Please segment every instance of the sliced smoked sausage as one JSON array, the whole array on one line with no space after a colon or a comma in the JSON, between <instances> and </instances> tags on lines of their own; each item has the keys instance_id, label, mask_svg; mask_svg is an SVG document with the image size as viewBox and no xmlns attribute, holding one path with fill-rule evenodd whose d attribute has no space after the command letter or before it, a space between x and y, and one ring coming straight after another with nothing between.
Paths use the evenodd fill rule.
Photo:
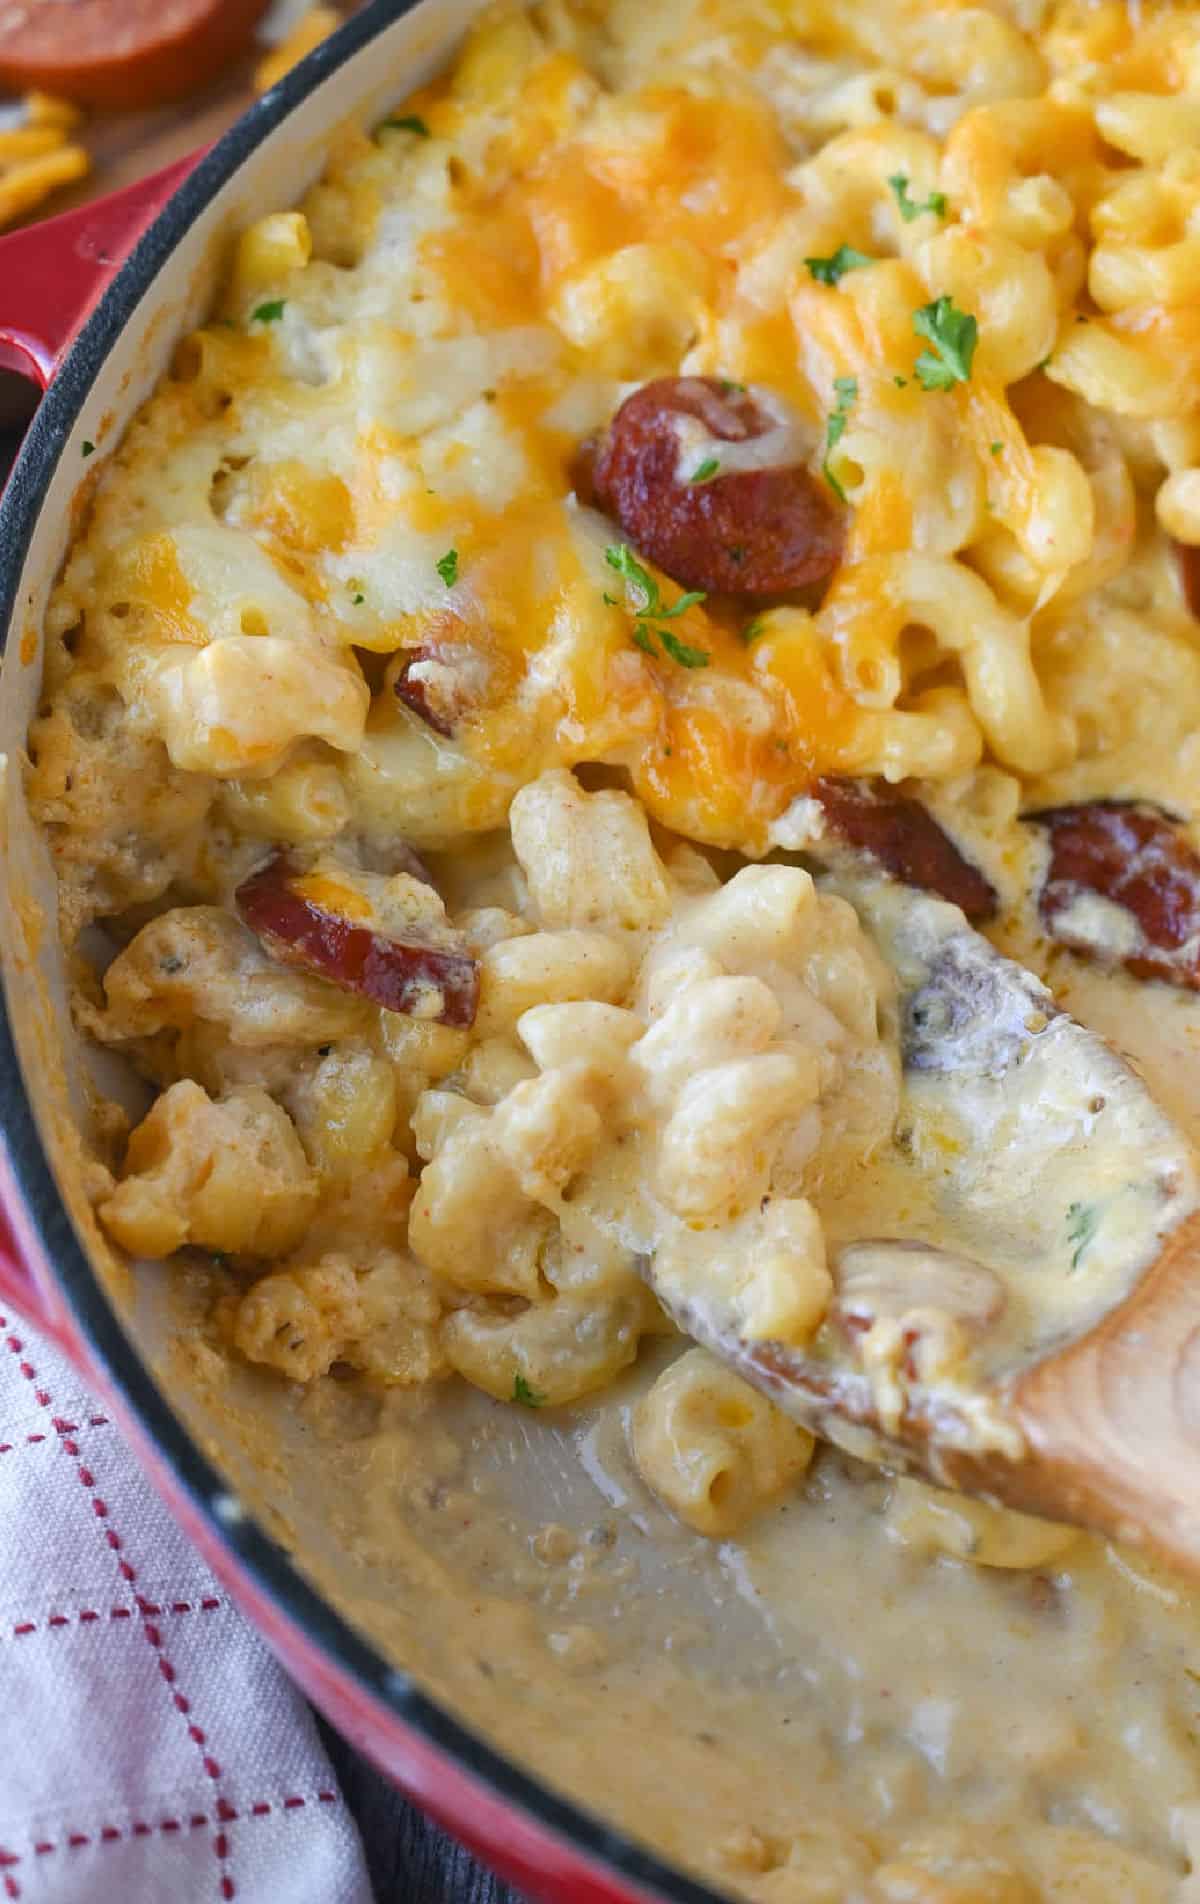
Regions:
<instances>
[{"instance_id":1,"label":"sliced smoked sausage","mask_svg":"<svg viewBox=\"0 0 1200 1904\"><path fill-rule=\"evenodd\" d=\"M285 853L278 853L240 885L235 897L239 912L273 958L325 978L342 989L360 994L389 1010L456 1027L472 1025L478 1005L479 967L462 936L441 923L413 925L400 934L370 916L351 918L304 889L303 877Z\"/></svg>"},{"instance_id":2,"label":"sliced smoked sausage","mask_svg":"<svg viewBox=\"0 0 1200 1904\"><path fill-rule=\"evenodd\" d=\"M486 656L478 647L464 640L438 639L402 653L387 673L395 696L435 732L448 738L454 735L461 721L486 705L490 689L491 670Z\"/></svg>"},{"instance_id":3,"label":"sliced smoked sausage","mask_svg":"<svg viewBox=\"0 0 1200 1904\"><path fill-rule=\"evenodd\" d=\"M0 0L0 88L18 91L41 89L86 105L108 108L147 107L183 96L204 86L249 45L255 24L266 9L267 0Z\"/></svg>"},{"instance_id":4,"label":"sliced smoked sausage","mask_svg":"<svg viewBox=\"0 0 1200 1904\"><path fill-rule=\"evenodd\" d=\"M1109 800L1049 809L1025 817L1049 832L1050 860L1038 897L1039 914L1050 936L1084 956L1125 967L1134 977L1163 979L1178 986L1200 990L1200 858L1176 823L1148 804ZM1114 915L1093 904L1098 898L1117 910Z\"/></svg>"},{"instance_id":5,"label":"sliced smoked sausage","mask_svg":"<svg viewBox=\"0 0 1200 1904\"><path fill-rule=\"evenodd\" d=\"M751 393L716 378L663 378L644 385L623 403L595 453L583 462L597 506L615 518L636 549L683 586L765 600L821 581L836 568L843 544L843 512L829 489L800 461L795 431L767 412ZM766 459L777 452L784 462L755 467L755 444Z\"/></svg>"},{"instance_id":6,"label":"sliced smoked sausage","mask_svg":"<svg viewBox=\"0 0 1200 1904\"><path fill-rule=\"evenodd\" d=\"M815 782L809 792L822 809L827 828L836 839L873 859L881 868L905 884L932 891L959 907L973 924L989 919L996 911L997 897L989 881L962 853L921 802L880 781L825 776Z\"/></svg>"}]
</instances>

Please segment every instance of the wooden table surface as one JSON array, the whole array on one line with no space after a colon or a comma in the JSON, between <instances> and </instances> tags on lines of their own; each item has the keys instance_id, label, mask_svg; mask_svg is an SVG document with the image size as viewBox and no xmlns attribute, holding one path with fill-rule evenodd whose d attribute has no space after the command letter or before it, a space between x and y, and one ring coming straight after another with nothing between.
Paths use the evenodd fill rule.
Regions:
<instances>
[{"instance_id":1,"label":"wooden table surface","mask_svg":"<svg viewBox=\"0 0 1200 1904\"><path fill-rule=\"evenodd\" d=\"M522 1904L516 1894L483 1869L461 1846L435 1828L318 1716L321 1731L348 1805L360 1826L377 1904ZM76 188L58 193L43 209L48 216L125 185L218 136L252 98L252 59L232 69L220 82L186 103L149 112L91 117L79 134L94 158L93 174ZM20 434L0 428L0 483L16 450Z\"/></svg>"}]
</instances>

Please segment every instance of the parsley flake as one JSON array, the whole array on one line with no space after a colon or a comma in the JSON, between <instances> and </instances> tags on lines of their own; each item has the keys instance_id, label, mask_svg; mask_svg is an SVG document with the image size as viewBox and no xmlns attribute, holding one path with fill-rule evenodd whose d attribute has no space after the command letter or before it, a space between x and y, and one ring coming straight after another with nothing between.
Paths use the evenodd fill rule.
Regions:
<instances>
[{"instance_id":1,"label":"parsley flake","mask_svg":"<svg viewBox=\"0 0 1200 1904\"><path fill-rule=\"evenodd\" d=\"M287 300L282 298L263 302L251 312L251 320L256 322L269 323L277 321L282 317Z\"/></svg>"},{"instance_id":2,"label":"parsley flake","mask_svg":"<svg viewBox=\"0 0 1200 1904\"><path fill-rule=\"evenodd\" d=\"M668 628L659 628L657 632L665 652L680 665L689 669L701 668L709 665L710 657L708 652L683 642Z\"/></svg>"},{"instance_id":3,"label":"parsley flake","mask_svg":"<svg viewBox=\"0 0 1200 1904\"><path fill-rule=\"evenodd\" d=\"M901 215L906 223L910 223L923 214L930 213L942 218L946 215L947 203L945 194L933 190L924 202L914 201L909 194L909 177L899 173L889 177L887 182L895 197Z\"/></svg>"},{"instance_id":4,"label":"parsley flake","mask_svg":"<svg viewBox=\"0 0 1200 1904\"><path fill-rule=\"evenodd\" d=\"M907 387L908 379L899 373L893 374L893 381L896 387L902 389Z\"/></svg>"},{"instance_id":5,"label":"parsley flake","mask_svg":"<svg viewBox=\"0 0 1200 1904\"><path fill-rule=\"evenodd\" d=\"M361 605L365 600L365 595L361 592L357 592L352 595L351 600L353 605Z\"/></svg>"},{"instance_id":6,"label":"parsley flake","mask_svg":"<svg viewBox=\"0 0 1200 1904\"><path fill-rule=\"evenodd\" d=\"M968 381L978 337L978 325L975 316L957 309L951 296L944 295L912 314L913 331L933 344L937 354L922 350L914 368L924 390L949 390L955 383Z\"/></svg>"},{"instance_id":7,"label":"parsley flake","mask_svg":"<svg viewBox=\"0 0 1200 1904\"><path fill-rule=\"evenodd\" d=\"M453 587L457 580L459 559L458 552L455 548L450 548L435 564L437 572L447 588Z\"/></svg>"},{"instance_id":8,"label":"parsley flake","mask_svg":"<svg viewBox=\"0 0 1200 1904\"><path fill-rule=\"evenodd\" d=\"M846 244L841 244L833 254L825 257L806 257L804 261L810 275L815 281L831 286L836 286L847 272L870 265L876 260Z\"/></svg>"},{"instance_id":9,"label":"parsley flake","mask_svg":"<svg viewBox=\"0 0 1200 1904\"><path fill-rule=\"evenodd\" d=\"M849 417L850 411L858 395L858 384L854 377L844 376L834 379L834 390L838 400L836 406L828 418L823 473L830 486L843 503L847 500L842 484L833 471L830 462L830 455L843 436Z\"/></svg>"},{"instance_id":10,"label":"parsley flake","mask_svg":"<svg viewBox=\"0 0 1200 1904\"><path fill-rule=\"evenodd\" d=\"M1067 1216L1068 1243L1073 1247L1070 1267L1073 1271L1077 1268L1085 1251L1094 1237L1099 1223L1099 1211L1096 1205L1074 1202L1068 1207Z\"/></svg>"},{"instance_id":11,"label":"parsley flake","mask_svg":"<svg viewBox=\"0 0 1200 1904\"><path fill-rule=\"evenodd\" d=\"M511 1399L513 1403L533 1408L538 1408L545 1404L546 1396L533 1388L521 1374L517 1373L514 1378L513 1390Z\"/></svg>"},{"instance_id":12,"label":"parsley flake","mask_svg":"<svg viewBox=\"0 0 1200 1904\"><path fill-rule=\"evenodd\" d=\"M711 658L708 652L688 645L661 624L673 620L705 599L705 591L687 591L668 607L663 603L657 581L639 562L627 544L607 546L605 556L608 565L624 579L635 597L633 608L635 620L632 638L637 646L649 655L657 657L656 636L664 652L681 666L692 668L708 666Z\"/></svg>"},{"instance_id":13,"label":"parsley flake","mask_svg":"<svg viewBox=\"0 0 1200 1904\"><path fill-rule=\"evenodd\" d=\"M404 115L402 116L391 116L382 121L381 129L395 129L407 131L421 138L430 138L430 130L425 121L417 115Z\"/></svg>"},{"instance_id":14,"label":"parsley flake","mask_svg":"<svg viewBox=\"0 0 1200 1904\"><path fill-rule=\"evenodd\" d=\"M766 631L765 617L759 616L747 623L740 631L740 638L743 643L748 645Z\"/></svg>"},{"instance_id":15,"label":"parsley flake","mask_svg":"<svg viewBox=\"0 0 1200 1904\"><path fill-rule=\"evenodd\" d=\"M719 388L722 395L727 396L745 393L747 386L743 383L721 378L719 382Z\"/></svg>"},{"instance_id":16,"label":"parsley flake","mask_svg":"<svg viewBox=\"0 0 1200 1904\"><path fill-rule=\"evenodd\" d=\"M86 438L82 443L81 448L81 453L82 457L86 458L92 455L95 449L95 443Z\"/></svg>"},{"instance_id":17,"label":"parsley flake","mask_svg":"<svg viewBox=\"0 0 1200 1904\"><path fill-rule=\"evenodd\" d=\"M608 565L628 582L641 596L646 614L655 614L661 597L657 583L637 560L629 546L623 544L606 546L605 559Z\"/></svg>"},{"instance_id":18,"label":"parsley flake","mask_svg":"<svg viewBox=\"0 0 1200 1904\"><path fill-rule=\"evenodd\" d=\"M990 454L994 457L1001 454L1004 444L1000 441L994 441L989 446Z\"/></svg>"},{"instance_id":19,"label":"parsley flake","mask_svg":"<svg viewBox=\"0 0 1200 1904\"><path fill-rule=\"evenodd\" d=\"M710 456L701 462L689 479L690 485L700 485L709 481L720 472L720 463L718 459Z\"/></svg>"}]
</instances>

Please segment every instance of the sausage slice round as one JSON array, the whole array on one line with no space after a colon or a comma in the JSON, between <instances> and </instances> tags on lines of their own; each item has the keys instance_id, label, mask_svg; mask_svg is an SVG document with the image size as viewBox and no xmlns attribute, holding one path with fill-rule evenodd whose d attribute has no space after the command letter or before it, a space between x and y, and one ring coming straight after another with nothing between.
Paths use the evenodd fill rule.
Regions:
<instances>
[{"instance_id":1,"label":"sausage slice round","mask_svg":"<svg viewBox=\"0 0 1200 1904\"><path fill-rule=\"evenodd\" d=\"M683 586L765 600L821 581L837 567L843 543L843 513L832 495L796 457L794 439L749 392L716 378L664 378L644 385L621 405L587 472L597 504L615 518L638 550ZM773 466L753 467L755 442L770 454L772 437L792 460ZM722 467L722 445L731 445L730 468Z\"/></svg>"},{"instance_id":2,"label":"sausage slice round","mask_svg":"<svg viewBox=\"0 0 1200 1904\"><path fill-rule=\"evenodd\" d=\"M1039 914L1050 935L1083 956L1122 966L1137 978L1158 978L1192 990L1200 990L1200 858L1178 826L1154 806L1116 801L1099 801L1042 811L1025 817L1049 831L1050 861L1038 898Z\"/></svg>"},{"instance_id":3,"label":"sausage slice round","mask_svg":"<svg viewBox=\"0 0 1200 1904\"><path fill-rule=\"evenodd\" d=\"M42 89L86 105L108 108L147 107L183 96L202 87L245 49L268 0L20 0L20 4L0 4L0 88L18 91Z\"/></svg>"}]
</instances>

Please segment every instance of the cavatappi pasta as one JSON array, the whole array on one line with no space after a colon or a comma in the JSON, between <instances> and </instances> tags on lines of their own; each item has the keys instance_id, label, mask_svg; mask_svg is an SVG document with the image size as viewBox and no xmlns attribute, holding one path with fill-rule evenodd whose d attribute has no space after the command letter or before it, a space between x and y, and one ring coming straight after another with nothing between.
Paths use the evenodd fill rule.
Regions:
<instances>
[{"instance_id":1,"label":"cavatappi pasta","mask_svg":"<svg viewBox=\"0 0 1200 1904\"><path fill-rule=\"evenodd\" d=\"M154 916L109 965L88 1027L104 1043L131 1050L163 1091L130 1138L120 1181L99 1208L110 1235L134 1256L166 1256L185 1246L279 1266L247 1288L231 1319L232 1340L244 1354L302 1382L340 1362L379 1370L378 1308L362 1296L381 1244L395 1256L386 1284L412 1325L392 1380L456 1370L501 1401L574 1402L633 1361L642 1332L666 1326L637 1273L640 1259L656 1257L665 1288L702 1279L726 1292L748 1337L805 1344L823 1321L831 1290L820 1221L807 1192L844 1177L884 1143L895 1119L899 1083L894 1040L880 1037L892 983L851 909L796 866L746 866L725 883L686 846L660 858L639 804L620 789L586 792L560 768L523 787L511 806L511 861L492 855L478 898L521 897L522 911L492 902L454 912L454 923L478 957L480 989L473 1025L460 1029L388 1011L271 960L247 926L216 905L176 906ZM428 886L404 873L382 886L381 911L403 899L442 919L446 909ZM372 1203L357 1253L346 1221L368 1178ZM319 860L307 884L335 882Z\"/></svg>"},{"instance_id":2,"label":"cavatappi pasta","mask_svg":"<svg viewBox=\"0 0 1200 1904\"><path fill-rule=\"evenodd\" d=\"M110 1106L98 1215L119 1247L211 1269L214 1341L280 1379L404 1388L463 1379L499 1402L552 1410L608 1387L669 1324L643 1282L720 1289L747 1335L804 1346L823 1325L834 1287L827 1212L896 1138L900 1085L893 981L854 912L794 862L848 840L914 884L913 828L937 839L935 886L1110 1034L1136 989L1190 1042L1187 996L1200 981L1200 11L1099 0L543 1L485 12L448 71L369 130L345 129L309 196L242 233L217 305L103 466L49 611L46 700L30 735L30 793L58 863L63 936L107 949L76 963L80 1022L131 1062L154 1094L131 1130ZM800 1516L826 1485L810 1439L700 1350L685 1348L629 1411L637 1472L685 1526L720 1538L783 1500ZM1008 1866L935 1831L845 1863L871 1904L1167 1904L1191 1840L1063 1804L1072 1848ZM885 1536L921 1566L1053 1571L1067 1535L904 1482L889 1496ZM826 1875L749 1847L733 1878L769 1904L833 1900ZM1078 1259L1095 1230L1085 1207L1069 1240ZM1150 1081L1180 1113L1168 1063Z\"/></svg>"}]
</instances>

